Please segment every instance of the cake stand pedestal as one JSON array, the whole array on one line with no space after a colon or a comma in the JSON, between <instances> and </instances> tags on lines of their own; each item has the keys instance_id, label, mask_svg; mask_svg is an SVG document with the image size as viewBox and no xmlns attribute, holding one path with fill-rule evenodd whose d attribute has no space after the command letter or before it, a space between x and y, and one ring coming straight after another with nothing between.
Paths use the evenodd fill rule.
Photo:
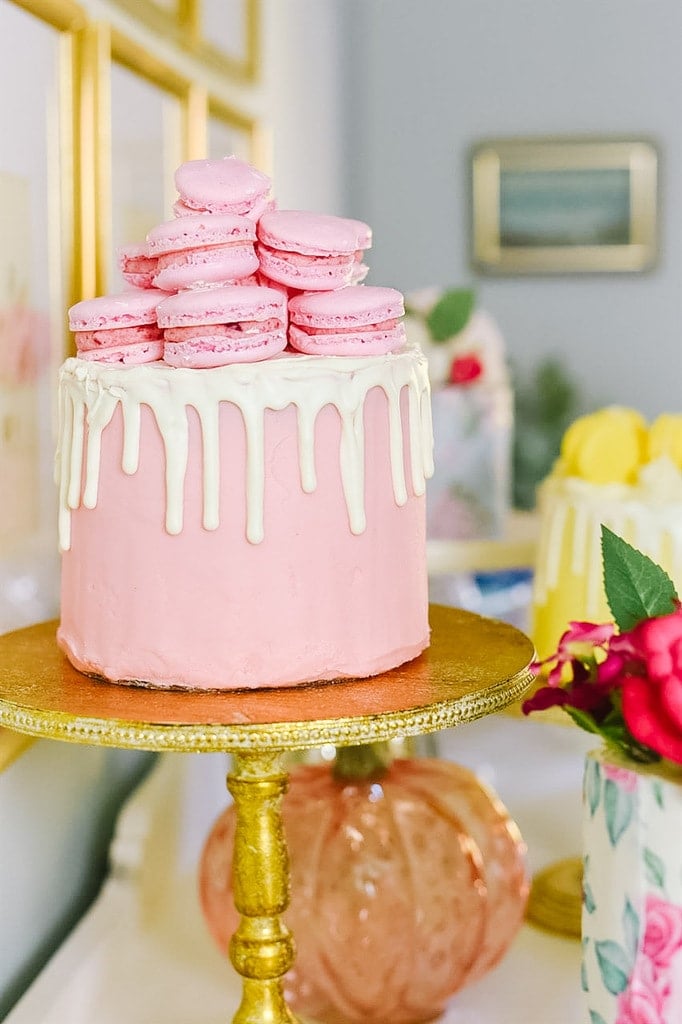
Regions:
<instances>
[{"instance_id":1,"label":"cake stand pedestal","mask_svg":"<svg viewBox=\"0 0 682 1024\"><path fill-rule=\"evenodd\" d=\"M156 751L231 752L235 759L227 783L235 802L237 818L234 859L234 899L242 920L231 942L230 957L243 982L243 996L233 1024L296 1024L296 1018L284 1001L281 979L295 962L294 941L281 917L289 902L288 860L280 807L289 780L284 765L285 752L328 744L347 746L428 733L482 717L516 700L533 681L528 667L534 653L530 641L515 628L455 609L432 605L430 612L432 633L430 649L409 664L369 679L275 690L215 692L170 691L118 685L88 678L73 669L55 645L56 622L41 624L0 637L0 725L35 736L89 744Z\"/></svg>"}]
</instances>

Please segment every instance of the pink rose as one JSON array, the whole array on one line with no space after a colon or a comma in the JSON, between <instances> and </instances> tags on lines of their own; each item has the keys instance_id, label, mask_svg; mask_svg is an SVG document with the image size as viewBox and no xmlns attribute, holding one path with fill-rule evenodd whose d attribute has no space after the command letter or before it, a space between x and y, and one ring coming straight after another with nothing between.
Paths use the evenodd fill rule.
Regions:
<instances>
[{"instance_id":1,"label":"pink rose","mask_svg":"<svg viewBox=\"0 0 682 1024\"><path fill-rule=\"evenodd\" d=\"M669 981L661 979L652 961L643 956L639 956L636 961L628 987L618 998L616 1024L665 1024L665 1004L670 992Z\"/></svg>"},{"instance_id":2,"label":"pink rose","mask_svg":"<svg viewBox=\"0 0 682 1024\"><path fill-rule=\"evenodd\" d=\"M476 354L471 353L457 356L454 358L450 368L448 382L453 385L462 384L464 385L472 383L483 375L483 364Z\"/></svg>"},{"instance_id":3,"label":"pink rose","mask_svg":"<svg viewBox=\"0 0 682 1024\"><path fill-rule=\"evenodd\" d=\"M673 676L663 685L643 676L633 676L625 678L622 689L622 712L627 728L638 742L653 749L663 757L682 765L682 723L679 718L673 718L669 712L672 700L677 697L682 701L682 681Z\"/></svg>"},{"instance_id":4,"label":"pink rose","mask_svg":"<svg viewBox=\"0 0 682 1024\"><path fill-rule=\"evenodd\" d=\"M603 767L606 778L612 781L626 792L632 793L636 790L637 786L638 777L636 773L628 769L605 764Z\"/></svg>"},{"instance_id":5,"label":"pink rose","mask_svg":"<svg viewBox=\"0 0 682 1024\"><path fill-rule=\"evenodd\" d=\"M633 653L644 662L647 677L656 682L664 683L672 676L676 677L682 687L682 607L678 607L676 611L671 614L647 620L641 623L631 632L630 637Z\"/></svg>"},{"instance_id":6,"label":"pink rose","mask_svg":"<svg viewBox=\"0 0 682 1024\"><path fill-rule=\"evenodd\" d=\"M646 898L645 915L645 930L642 948L645 956L649 958L657 968L668 968L675 953L682 948L682 907L675 905L650 894Z\"/></svg>"}]
</instances>

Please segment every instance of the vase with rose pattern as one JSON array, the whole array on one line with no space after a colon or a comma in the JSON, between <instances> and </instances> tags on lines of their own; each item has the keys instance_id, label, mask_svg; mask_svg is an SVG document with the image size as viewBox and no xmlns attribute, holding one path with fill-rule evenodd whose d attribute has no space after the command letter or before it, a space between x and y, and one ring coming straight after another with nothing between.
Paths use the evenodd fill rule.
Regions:
<instances>
[{"instance_id":1,"label":"vase with rose pattern","mask_svg":"<svg viewBox=\"0 0 682 1024\"><path fill-rule=\"evenodd\" d=\"M661 568L603 526L602 543L605 588L614 622L602 624L571 622L554 655L542 663L548 682L524 705L525 712L561 705L578 724L603 738L606 745L586 758L583 791L584 820L582 942L582 983L590 1024L682 1024L682 608L672 583Z\"/></svg>"}]
</instances>

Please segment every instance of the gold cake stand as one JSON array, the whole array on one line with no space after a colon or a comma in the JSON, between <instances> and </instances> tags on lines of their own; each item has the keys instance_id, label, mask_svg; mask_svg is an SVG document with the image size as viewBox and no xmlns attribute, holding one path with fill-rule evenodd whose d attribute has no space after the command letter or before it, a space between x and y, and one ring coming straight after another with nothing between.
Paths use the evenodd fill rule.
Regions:
<instances>
[{"instance_id":1,"label":"gold cake stand","mask_svg":"<svg viewBox=\"0 0 682 1024\"><path fill-rule=\"evenodd\" d=\"M235 802L234 899L242 920L231 942L230 959L242 978L243 994L233 1024L295 1024L296 1019L283 997L281 980L295 961L294 941L281 917L289 902L288 859L281 818L281 802L288 783L284 752L329 744L344 746L414 736L451 727L498 710L517 699L533 681L528 667L534 654L531 642L515 628L467 612L433 605L430 610L431 646L423 655L404 666L369 679L276 690L216 692L171 691L118 685L88 678L72 668L55 643L56 622L48 622L0 637L0 725L35 736L96 745L163 751L233 753L235 762L226 782Z\"/></svg>"}]
</instances>

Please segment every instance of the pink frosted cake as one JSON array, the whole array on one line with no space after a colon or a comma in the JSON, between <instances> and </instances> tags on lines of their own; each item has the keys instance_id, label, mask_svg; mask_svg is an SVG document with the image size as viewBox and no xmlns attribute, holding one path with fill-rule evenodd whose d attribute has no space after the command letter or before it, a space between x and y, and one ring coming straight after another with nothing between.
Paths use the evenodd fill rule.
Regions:
<instances>
[{"instance_id":1,"label":"pink frosted cake","mask_svg":"<svg viewBox=\"0 0 682 1024\"><path fill-rule=\"evenodd\" d=\"M290 349L270 356L252 343L266 324L269 330L283 329L247 311L203 316L203 328L189 327L195 348L219 338L222 365L170 365L162 359L137 364L123 355L116 364L106 353L136 343L136 335L117 336L121 326L103 321L102 359L68 358L60 373L60 542L63 551L61 622L57 639L72 663L81 671L119 682L140 682L161 687L232 688L286 686L312 681L376 675L417 656L428 644L424 479L433 471L427 363L418 346L402 343L393 350L374 348L367 310L357 323L358 289L348 288L342 350L356 327L364 340L363 355L337 355L333 331L321 354L307 355ZM165 322L181 323L182 291L171 299L162 297L158 318L159 330ZM242 285L221 285L212 308ZM324 293L317 292L315 315L321 317ZM164 298L175 320L162 314ZM338 292L330 312L339 316ZM243 344L255 352L244 362Z\"/></svg>"}]
</instances>

